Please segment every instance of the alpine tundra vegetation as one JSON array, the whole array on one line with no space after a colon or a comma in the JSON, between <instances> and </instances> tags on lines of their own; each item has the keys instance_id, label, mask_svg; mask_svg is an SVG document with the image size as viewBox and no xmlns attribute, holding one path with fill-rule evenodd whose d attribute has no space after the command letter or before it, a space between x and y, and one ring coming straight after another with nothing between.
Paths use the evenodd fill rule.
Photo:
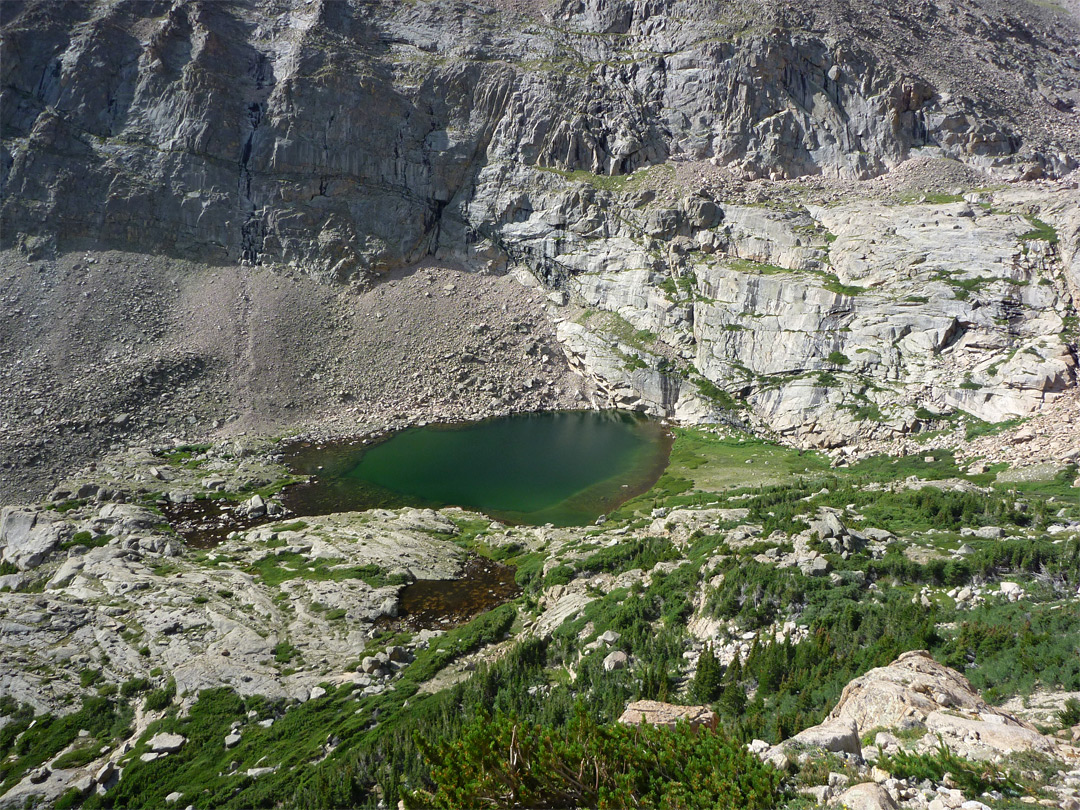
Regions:
<instances>
[{"instance_id":1,"label":"alpine tundra vegetation","mask_svg":"<svg viewBox=\"0 0 1080 810\"><path fill-rule=\"evenodd\" d=\"M4 0L0 19L0 808L578 808L1080 809L1080 8L1075 0L377 0Z\"/></svg>"}]
</instances>

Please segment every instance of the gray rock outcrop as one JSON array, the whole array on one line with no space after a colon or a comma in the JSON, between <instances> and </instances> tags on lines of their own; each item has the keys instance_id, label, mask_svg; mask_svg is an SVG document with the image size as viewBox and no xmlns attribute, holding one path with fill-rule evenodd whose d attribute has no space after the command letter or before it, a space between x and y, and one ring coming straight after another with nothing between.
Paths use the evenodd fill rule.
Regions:
<instances>
[{"instance_id":1,"label":"gray rock outcrop","mask_svg":"<svg viewBox=\"0 0 1080 810\"><path fill-rule=\"evenodd\" d=\"M34 568L42 562L60 543L62 539L61 528L49 514L39 510L5 507L0 513L0 559L23 571Z\"/></svg>"},{"instance_id":2,"label":"gray rock outcrop","mask_svg":"<svg viewBox=\"0 0 1080 810\"><path fill-rule=\"evenodd\" d=\"M336 280L385 269L439 250L474 255L524 251L497 232L500 222L524 222L559 176L547 170L617 176L673 158L716 161L747 177L875 176L923 147L982 166L1015 165L1014 173L1061 174L1076 165L1076 134L1041 112L1047 102L1071 109L1080 70L1062 55L1078 35L1072 18L1045 7L980 9L979 49L955 47L974 35L947 13L916 22L853 6L738 5L723 13L696 0L612 3L606 0L538 6L308 3L295 0L269 11L260 3L137 4L28 2L5 18L3 173L3 234L33 253L49 245L124 245L217 261L286 262ZM650 230L661 237L677 228L677 219L659 208L650 214ZM475 202L491 206L512 192L495 217L474 218ZM716 215L706 204L690 211L693 221L707 228ZM1016 31L1037 31L1043 48L1022 48ZM1039 94L1019 82L1020 75L1045 77ZM920 54L918 64L901 64L892 53ZM587 219L575 225L582 232L600 225ZM575 190L563 208L573 216ZM991 61L972 61L989 48Z\"/></svg>"},{"instance_id":3,"label":"gray rock outcrop","mask_svg":"<svg viewBox=\"0 0 1080 810\"><path fill-rule=\"evenodd\" d=\"M784 743L785 748L802 746L816 748L835 753L849 754L857 758L861 756L861 745L858 728L852 722L841 720L832 720L803 730Z\"/></svg>"},{"instance_id":4,"label":"gray rock outcrop","mask_svg":"<svg viewBox=\"0 0 1080 810\"><path fill-rule=\"evenodd\" d=\"M926 726L928 740L941 740L952 749L963 755L980 759L999 757L1010 752L1031 750L1051 754L1059 750L1061 743L1038 732L1035 728L1003 710L988 705L959 673L934 661L924 650L904 653L889 666L871 670L848 684L826 722L849 723L861 733L876 727Z\"/></svg>"}]
</instances>

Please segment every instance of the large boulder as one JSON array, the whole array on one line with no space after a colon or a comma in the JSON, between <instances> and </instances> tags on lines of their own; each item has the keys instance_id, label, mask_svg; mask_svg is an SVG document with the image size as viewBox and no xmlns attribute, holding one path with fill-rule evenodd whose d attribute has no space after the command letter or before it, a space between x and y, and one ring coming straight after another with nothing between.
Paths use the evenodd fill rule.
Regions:
<instances>
[{"instance_id":1,"label":"large boulder","mask_svg":"<svg viewBox=\"0 0 1080 810\"><path fill-rule=\"evenodd\" d=\"M1034 751L1054 755L1060 747L1057 741L1038 732L1026 724L1008 721L1004 714L988 713L977 718L963 717L948 712L936 711L927 716L926 725L929 732L940 737L947 746L973 758L982 759L1015 752Z\"/></svg>"},{"instance_id":2,"label":"large boulder","mask_svg":"<svg viewBox=\"0 0 1080 810\"><path fill-rule=\"evenodd\" d=\"M624 669L628 664L629 659L626 653L622 651L617 650L608 654L603 661L603 667L605 671L614 671Z\"/></svg>"},{"instance_id":3,"label":"large boulder","mask_svg":"<svg viewBox=\"0 0 1080 810\"><path fill-rule=\"evenodd\" d=\"M617 722L630 725L646 724L671 728L679 721L686 721L692 728L705 727L714 731L718 725L718 716L707 706L684 706L649 700L642 700L629 703Z\"/></svg>"},{"instance_id":4,"label":"large boulder","mask_svg":"<svg viewBox=\"0 0 1080 810\"><path fill-rule=\"evenodd\" d=\"M857 726L852 721L832 720L809 728L800 732L785 742L784 746L789 749L796 746L802 746L818 748L835 753L848 754L861 758L861 743Z\"/></svg>"},{"instance_id":5,"label":"large boulder","mask_svg":"<svg viewBox=\"0 0 1080 810\"><path fill-rule=\"evenodd\" d=\"M29 570L39 565L61 542L62 534L60 526L56 524L53 516L40 511L5 506L0 512L0 557L3 561L13 564L20 570Z\"/></svg>"},{"instance_id":6,"label":"large boulder","mask_svg":"<svg viewBox=\"0 0 1080 810\"><path fill-rule=\"evenodd\" d=\"M181 735L166 732L162 732L157 734L148 741L148 748L151 752L158 753L174 753L180 750L186 741L186 738Z\"/></svg>"},{"instance_id":7,"label":"large boulder","mask_svg":"<svg viewBox=\"0 0 1080 810\"><path fill-rule=\"evenodd\" d=\"M911 651L903 654L888 666L874 669L851 681L844 689L837 705L829 715L829 719L853 722L861 732L877 727L893 727L914 721L923 724L930 713L944 709L976 715L983 713L996 713L974 690L970 683L963 675L937 662L925 651ZM1010 717L1015 724L1020 722Z\"/></svg>"},{"instance_id":8,"label":"large boulder","mask_svg":"<svg viewBox=\"0 0 1080 810\"><path fill-rule=\"evenodd\" d=\"M1010 714L985 702L961 674L933 660L926 651L914 651L903 654L889 666L872 670L847 684L829 720L851 724L861 733L873 728L924 725L936 745L939 738L954 752L975 759L995 759L1010 752L1031 750L1061 756L1066 754L1062 743L1039 733L1034 727Z\"/></svg>"}]
</instances>

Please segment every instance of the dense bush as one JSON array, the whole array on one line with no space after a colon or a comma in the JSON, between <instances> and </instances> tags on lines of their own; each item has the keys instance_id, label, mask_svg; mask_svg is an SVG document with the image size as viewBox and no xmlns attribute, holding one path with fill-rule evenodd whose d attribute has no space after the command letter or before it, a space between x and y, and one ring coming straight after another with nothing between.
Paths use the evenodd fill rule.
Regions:
<instances>
[{"instance_id":1,"label":"dense bush","mask_svg":"<svg viewBox=\"0 0 1080 810\"><path fill-rule=\"evenodd\" d=\"M148 712L165 710L171 704L176 693L176 687L175 680L170 678L164 686L149 693L146 698L144 708Z\"/></svg>"},{"instance_id":2,"label":"dense bush","mask_svg":"<svg viewBox=\"0 0 1080 810\"><path fill-rule=\"evenodd\" d=\"M1070 698L1065 701L1063 708L1058 712L1058 718L1063 728L1068 728L1080 724L1080 700L1074 698Z\"/></svg>"},{"instance_id":3,"label":"dense bush","mask_svg":"<svg viewBox=\"0 0 1080 810\"><path fill-rule=\"evenodd\" d=\"M761 809L775 807L780 797L780 774L723 734L681 724L674 729L647 726L599 725L580 706L567 726L560 728L517 720L505 715L477 717L456 738L430 744L420 739L421 748L430 762L434 791L417 791L410 797L415 806L457 808L491 807L502 808L627 808L636 807Z\"/></svg>"},{"instance_id":4,"label":"dense bush","mask_svg":"<svg viewBox=\"0 0 1080 810\"><path fill-rule=\"evenodd\" d=\"M603 572L618 573L635 568L648 571L658 562L675 559L680 556L670 540L654 537L646 538L629 540L603 549L591 555L579 564L580 570L588 572Z\"/></svg>"},{"instance_id":5,"label":"dense bush","mask_svg":"<svg viewBox=\"0 0 1080 810\"><path fill-rule=\"evenodd\" d=\"M883 754L876 765L899 778L917 780L930 780L937 783L942 781L946 773L950 774L957 787L967 795L980 795L988 791L995 790L1010 795L1019 795L1020 786L1007 774L991 762L976 762L952 753L942 742L935 752L922 754L911 753L900 750L893 755Z\"/></svg>"}]
</instances>

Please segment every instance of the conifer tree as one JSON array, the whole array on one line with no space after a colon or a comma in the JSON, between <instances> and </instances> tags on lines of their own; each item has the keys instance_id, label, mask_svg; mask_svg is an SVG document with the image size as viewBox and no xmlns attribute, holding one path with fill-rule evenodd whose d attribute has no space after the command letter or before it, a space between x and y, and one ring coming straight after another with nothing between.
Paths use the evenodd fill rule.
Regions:
<instances>
[{"instance_id":1,"label":"conifer tree","mask_svg":"<svg viewBox=\"0 0 1080 810\"><path fill-rule=\"evenodd\" d=\"M713 651L711 643L707 643L699 658L696 672L692 687L692 692L695 698L703 703L711 703L719 696L722 684L722 673L720 664Z\"/></svg>"}]
</instances>

